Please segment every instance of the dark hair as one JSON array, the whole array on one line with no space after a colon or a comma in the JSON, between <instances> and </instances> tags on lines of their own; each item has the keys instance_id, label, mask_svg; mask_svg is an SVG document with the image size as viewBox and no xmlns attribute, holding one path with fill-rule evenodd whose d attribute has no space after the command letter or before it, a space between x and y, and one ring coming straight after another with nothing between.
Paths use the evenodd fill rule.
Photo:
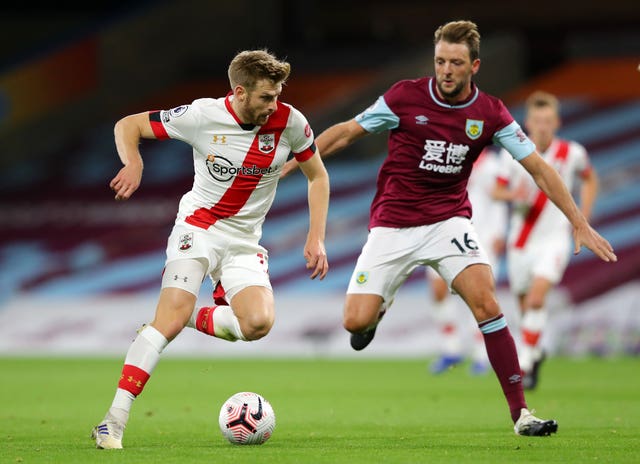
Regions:
<instances>
[{"instance_id":1,"label":"dark hair","mask_svg":"<svg viewBox=\"0 0 640 464\"><path fill-rule=\"evenodd\" d=\"M480 34L477 25L471 21L462 20L449 22L439 27L434 34L434 44L443 41L456 44L466 44L469 50L471 61L478 59L480 50Z\"/></svg>"},{"instance_id":2,"label":"dark hair","mask_svg":"<svg viewBox=\"0 0 640 464\"><path fill-rule=\"evenodd\" d=\"M266 50L247 50L237 54L231 62L228 69L228 77L232 88L239 84L249 90L254 89L257 81L264 79L268 79L275 83L284 83L290 74L290 63L279 60L272 54Z\"/></svg>"}]
</instances>

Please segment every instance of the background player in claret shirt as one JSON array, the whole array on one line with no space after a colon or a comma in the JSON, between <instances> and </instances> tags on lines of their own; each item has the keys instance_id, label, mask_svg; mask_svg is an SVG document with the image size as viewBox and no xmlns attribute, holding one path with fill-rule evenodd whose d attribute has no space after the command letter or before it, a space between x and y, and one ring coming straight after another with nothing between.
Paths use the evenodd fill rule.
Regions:
<instances>
[{"instance_id":1,"label":"background player in claret shirt","mask_svg":"<svg viewBox=\"0 0 640 464\"><path fill-rule=\"evenodd\" d=\"M546 298L552 287L560 282L570 259L571 241L571 225L560 211L535 184L519 164L513 161L508 153L502 152L501 156L502 162L494 194L496 198L512 202L507 252L508 274L511 291L516 295L521 312L519 358L523 376L524 389L534 389L537 384L540 365L544 359L544 354L540 347L540 338L547 319ZM591 165L585 148L578 143L557 138L556 133L560 126L559 102L554 95L540 91L532 94L526 101L525 129L541 155L560 175L569 191L573 191L580 179L580 207L585 218L589 218L598 192L598 177Z\"/></svg>"},{"instance_id":2,"label":"background player in claret shirt","mask_svg":"<svg viewBox=\"0 0 640 464\"><path fill-rule=\"evenodd\" d=\"M328 270L324 241L329 195L328 176L314 143L313 134L304 116L293 107L278 101L283 85L289 75L290 66L263 49L240 52L230 63L228 75L232 91L225 97L216 99L206 98L166 111L151 111L128 116L115 123L115 145L124 166L111 182L117 200L127 200L138 188L142 175L142 160L138 147L141 138L182 140L193 147L195 176L192 189L182 197L174 227L168 240L167 253L159 300L153 321L142 329L128 350L113 402L104 419L92 433L98 448L122 448L122 437L132 403L141 392L155 367L164 348L187 326L209 335L232 341L261 339L269 332L274 322L274 300L267 270L268 252L259 244L263 220L272 203L282 167L292 152L309 182L308 195L310 223L303 255L313 278L324 278ZM225 289L225 300L216 299L216 306L195 309L195 305L202 281L208 274L218 289Z\"/></svg>"},{"instance_id":3,"label":"background player in claret shirt","mask_svg":"<svg viewBox=\"0 0 640 464\"><path fill-rule=\"evenodd\" d=\"M399 288L417 266L432 266L470 308L483 334L488 356L507 400L516 433L523 435L549 435L557 430L556 420L539 420L530 413L525 402L516 347L495 295L495 285L488 259L471 222L471 207L466 188L473 163L485 147L494 144L506 148L534 178L536 182L569 219L574 228L576 250L585 245L604 261L616 261L611 245L591 227L576 205L557 172L544 161L500 100L480 91L471 78L480 69L479 50L480 37L476 25L469 21L454 21L441 26L435 33L435 76L401 81L395 84L369 108L353 119L331 126L315 140L323 156L333 154L370 133L388 132L388 153L379 171L376 194L371 204L368 239L357 261L346 295L343 325L351 334L351 346L357 350L365 348L372 340L381 317L391 305Z\"/></svg>"},{"instance_id":4,"label":"background player in claret shirt","mask_svg":"<svg viewBox=\"0 0 640 464\"><path fill-rule=\"evenodd\" d=\"M464 303L461 299L453 297L447 284L432 267L426 267L426 277L431 286L433 318L441 336L439 357L430 365L430 371L435 374L443 373L462 362L467 357L471 358L470 373L474 375L484 374L488 370L489 366L482 333L476 328L470 337L464 320L460 319L459 306ZM493 194L499 167L499 158L495 150L486 147L475 162L467 186L468 193L472 208L472 222L492 267L494 278L499 277L500 261L505 249L508 207L504 201L494 199Z\"/></svg>"}]
</instances>

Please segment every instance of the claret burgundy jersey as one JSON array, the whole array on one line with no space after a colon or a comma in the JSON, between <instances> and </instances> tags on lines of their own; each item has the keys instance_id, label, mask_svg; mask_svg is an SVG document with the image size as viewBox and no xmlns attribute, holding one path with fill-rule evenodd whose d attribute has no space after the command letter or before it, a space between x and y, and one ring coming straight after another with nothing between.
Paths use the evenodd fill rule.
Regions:
<instances>
[{"instance_id":1,"label":"claret burgundy jersey","mask_svg":"<svg viewBox=\"0 0 640 464\"><path fill-rule=\"evenodd\" d=\"M437 95L435 78L425 77L414 80L404 80L395 84L368 109L356 116L355 120L368 132L377 133L388 130L388 153L379 171L376 194L372 202L369 227L412 227L436 223L455 216L472 217L472 211L466 188L473 164L485 147L495 144L508 150L517 161L536 151L535 146L514 120L502 101L481 91L472 82L472 92L468 99L452 106Z\"/></svg>"}]
</instances>

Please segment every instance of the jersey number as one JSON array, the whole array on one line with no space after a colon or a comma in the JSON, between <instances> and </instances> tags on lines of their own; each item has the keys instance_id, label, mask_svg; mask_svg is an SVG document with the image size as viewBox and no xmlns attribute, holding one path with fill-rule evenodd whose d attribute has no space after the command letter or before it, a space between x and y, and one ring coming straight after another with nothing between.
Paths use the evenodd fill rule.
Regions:
<instances>
[{"instance_id":1,"label":"jersey number","mask_svg":"<svg viewBox=\"0 0 640 464\"><path fill-rule=\"evenodd\" d=\"M459 240L455 238L451 240L451 244L452 242L458 249L461 253L465 253L466 252L465 247L470 250L475 250L479 249L475 241L469 237L468 233L465 233L464 236L464 241L463 239L464 246L461 244Z\"/></svg>"}]
</instances>

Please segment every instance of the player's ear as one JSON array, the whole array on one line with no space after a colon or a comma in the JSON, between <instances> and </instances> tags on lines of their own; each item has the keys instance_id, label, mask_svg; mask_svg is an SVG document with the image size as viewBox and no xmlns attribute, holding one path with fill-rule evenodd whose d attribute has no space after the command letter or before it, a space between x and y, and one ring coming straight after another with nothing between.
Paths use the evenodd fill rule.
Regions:
<instances>
[{"instance_id":1,"label":"player's ear","mask_svg":"<svg viewBox=\"0 0 640 464\"><path fill-rule=\"evenodd\" d=\"M479 71L480 67L480 59L475 59L472 63L472 74L474 75Z\"/></svg>"},{"instance_id":2,"label":"player's ear","mask_svg":"<svg viewBox=\"0 0 640 464\"><path fill-rule=\"evenodd\" d=\"M234 96L236 98L240 101L244 101L247 97L247 93L248 94L246 90L243 86L239 84L235 86L233 90Z\"/></svg>"}]
</instances>

